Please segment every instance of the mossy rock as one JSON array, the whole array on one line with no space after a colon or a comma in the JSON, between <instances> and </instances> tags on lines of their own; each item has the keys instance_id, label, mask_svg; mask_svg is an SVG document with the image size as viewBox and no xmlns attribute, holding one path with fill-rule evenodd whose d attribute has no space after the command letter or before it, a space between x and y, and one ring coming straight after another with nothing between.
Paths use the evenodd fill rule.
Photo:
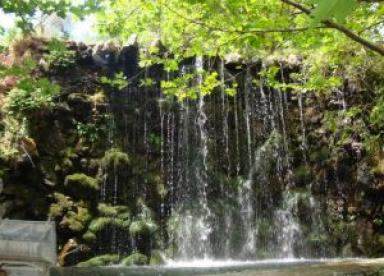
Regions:
<instances>
[{"instance_id":1,"label":"mossy rock","mask_svg":"<svg viewBox=\"0 0 384 276\"><path fill-rule=\"evenodd\" d=\"M54 193L54 197L57 202L50 204L48 215L49 219L61 218L60 226L68 228L74 232L78 232L82 231L92 218L92 216L87 206L83 201L75 202L69 197L59 193Z\"/></svg>"},{"instance_id":2,"label":"mossy rock","mask_svg":"<svg viewBox=\"0 0 384 276\"><path fill-rule=\"evenodd\" d=\"M127 154L123 152L116 148L113 148L105 153L105 155L102 161L102 164L105 166L110 166L116 168L122 168L127 166L130 164L130 160Z\"/></svg>"},{"instance_id":3,"label":"mossy rock","mask_svg":"<svg viewBox=\"0 0 384 276\"><path fill-rule=\"evenodd\" d=\"M89 226L89 230L94 233L96 233L106 228L107 226L112 224L112 218L108 217L100 217L93 220L92 221Z\"/></svg>"},{"instance_id":4,"label":"mossy rock","mask_svg":"<svg viewBox=\"0 0 384 276\"><path fill-rule=\"evenodd\" d=\"M147 265L148 263L148 258L146 255L139 253L134 253L127 257L122 260L121 264L125 266L138 265Z\"/></svg>"},{"instance_id":5,"label":"mossy rock","mask_svg":"<svg viewBox=\"0 0 384 276\"><path fill-rule=\"evenodd\" d=\"M79 232L83 230L88 223L92 218L87 208L81 207L78 206L76 212L74 211L67 211L65 215L60 223L61 226L66 226L71 230L75 232Z\"/></svg>"},{"instance_id":6,"label":"mossy rock","mask_svg":"<svg viewBox=\"0 0 384 276\"><path fill-rule=\"evenodd\" d=\"M99 184L99 182L95 178L85 175L87 174L81 173L75 173L77 174L67 175L65 179L65 184L66 186L77 187L75 188L80 187L96 191L100 189Z\"/></svg>"},{"instance_id":7,"label":"mossy rock","mask_svg":"<svg viewBox=\"0 0 384 276\"><path fill-rule=\"evenodd\" d=\"M53 196L54 197L56 202L50 205L48 214L49 218L55 218L64 215L65 210L70 209L74 206L74 203L71 198L63 194L55 192Z\"/></svg>"},{"instance_id":8,"label":"mossy rock","mask_svg":"<svg viewBox=\"0 0 384 276\"><path fill-rule=\"evenodd\" d=\"M114 226L122 230L128 230L130 226L130 220L125 220L117 218L107 217L99 217L91 221L88 229L92 232L95 233L101 231L109 226Z\"/></svg>"},{"instance_id":9,"label":"mossy rock","mask_svg":"<svg viewBox=\"0 0 384 276\"><path fill-rule=\"evenodd\" d=\"M151 265L162 265L166 263L164 255L161 251L157 250L153 250L151 253L151 255L149 263Z\"/></svg>"},{"instance_id":10,"label":"mossy rock","mask_svg":"<svg viewBox=\"0 0 384 276\"><path fill-rule=\"evenodd\" d=\"M111 206L110 204L100 203L99 203L97 208L101 215L105 216L106 217L116 217L120 219L126 220L130 218L130 212L128 207L123 205Z\"/></svg>"},{"instance_id":11,"label":"mossy rock","mask_svg":"<svg viewBox=\"0 0 384 276\"><path fill-rule=\"evenodd\" d=\"M148 221L142 220L135 220L137 221L133 221L129 228L129 231L132 236L138 235L142 235L149 236L153 234L157 231L158 227L153 221L149 220Z\"/></svg>"},{"instance_id":12,"label":"mossy rock","mask_svg":"<svg viewBox=\"0 0 384 276\"><path fill-rule=\"evenodd\" d=\"M87 242L91 243L95 242L97 238L96 234L91 231L87 231L87 232L83 234L82 238Z\"/></svg>"},{"instance_id":13,"label":"mossy rock","mask_svg":"<svg viewBox=\"0 0 384 276\"><path fill-rule=\"evenodd\" d=\"M107 255L103 255L95 257L94 257L86 261L78 263L77 266L80 267L87 267L106 266L119 263L119 257L118 255L106 254Z\"/></svg>"}]
</instances>

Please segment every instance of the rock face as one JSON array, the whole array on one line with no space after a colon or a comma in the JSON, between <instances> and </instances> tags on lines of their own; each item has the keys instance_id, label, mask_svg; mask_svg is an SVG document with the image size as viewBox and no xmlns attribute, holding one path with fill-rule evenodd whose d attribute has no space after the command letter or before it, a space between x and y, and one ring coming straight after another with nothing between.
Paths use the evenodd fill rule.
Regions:
<instances>
[{"instance_id":1,"label":"rock face","mask_svg":"<svg viewBox=\"0 0 384 276\"><path fill-rule=\"evenodd\" d=\"M359 130L366 118L363 112L347 118L336 116L339 108L333 104L334 95L319 98L315 92L299 96L293 91L283 92L263 85L255 86L251 80L259 80L260 64L224 64L223 77L234 76L239 85L237 94L231 98L216 88L213 94L199 100L181 103L160 93L160 82L166 74L160 64L144 69L138 67L138 47L131 46L120 49L111 45L92 47L83 44L67 43L68 50L74 51L74 62L48 70L38 68L39 72L62 87L61 92L53 97L53 107L26 114L13 125L27 128L22 135L11 131L10 124L13 114L1 113L1 136L12 142L14 152L0 155L0 214L2 218L56 220L61 265L97 266L121 263L125 265L158 264L164 261L164 254L171 257L190 253L183 245L196 246L195 253L204 250L214 257L264 258L273 257L379 256L383 254L384 210L384 161L382 149L368 149ZM372 97L353 96L364 91L351 91L345 99L350 107L372 106ZM103 75L111 78L121 70L131 82L120 90L114 83L99 81ZM6 96L13 87L11 76L3 80L0 92ZM36 59L47 59L44 42L30 43L40 45ZM192 59L180 65L180 72L192 70L196 63ZM289 83L289 71L299 70L299 65L279 69ZM208 58L211 67L220 72L220 63ZM375 135L375 129L371 129L363 135ZM195 245L188 240L189 236L196 238ZM247 248L250 239L257 245ZM142 85L150 77L154 82ZM192 235L189 228L200 232Z\"/></svg>"}]
</instances>

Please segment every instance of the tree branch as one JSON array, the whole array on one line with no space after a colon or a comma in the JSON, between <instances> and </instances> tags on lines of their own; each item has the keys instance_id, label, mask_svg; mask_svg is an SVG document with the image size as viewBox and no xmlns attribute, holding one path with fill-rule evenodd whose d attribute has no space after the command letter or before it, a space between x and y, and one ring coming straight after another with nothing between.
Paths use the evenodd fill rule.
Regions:
<instances>
[{"instance_id":1,"label":"tree branch","mask_svg":"<svg viewBox=\"0 0 384 276\"><path fill-rule=\"evenodd\" d=\"M342 25L330 20L324 20L320 22L324 25L324 26L335 29L341 32L348 37L354 41L375 52L383 56L384 56L384 48L377 45L354 33L354 32ZM283 2L300 10L309 16L311 16L311 10L301 4L291 0L280 0ZM376 2L383 2L384 0L377 0L373 1L369 0L365 0L363 1Z\"/></svg>"},{"instance_id":2,"label":"tree branch","mask_svg":"<svg viewBox=\"0 0 384 276\"><path fill-rule=\"evenodd\" d=\"M199 25L209 30L214 31L226 33L243 34L241 35L250 34L258 34L279 33L289 33L300 32L305 31L309 29L308 27L298 28L273 28L269 29L239 30L233 30L225 29L215 26L211 26L202 21L184 16L184 15L168 6L164 4L165 9L166 8L173 13L187 21L194 24Z\"/></svg>"},{"instance_id":3,"label":"tree branch","mask_svg":"<svg viewBox=\"0 0 384 276\"><path fill-rule=\"evenodd\" d=\"M359 0L360 2L375 3L379 3L384 2L384 0Z\"/></svg>"},{"instance_id":4,"label":"tree branch","mask_svg":"<svg viewBox=\"0 0 384 276\"><path fill-rule=\"evenodd\" d=\"M382 24L384 24L384 20L381 20L372 24L360 31L359 30L359 34L361 34L369 30Z\"/></svg>"}]
</instances>

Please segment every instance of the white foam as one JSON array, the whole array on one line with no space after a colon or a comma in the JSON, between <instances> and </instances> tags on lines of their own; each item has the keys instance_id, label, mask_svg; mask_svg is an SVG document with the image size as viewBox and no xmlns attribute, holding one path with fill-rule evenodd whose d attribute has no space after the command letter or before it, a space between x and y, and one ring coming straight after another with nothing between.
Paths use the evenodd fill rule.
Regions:
<instances>
[{"instance_id":1,"label":"white foam","mask_svg":"<svg viewBox=\"0 0 384 276\"><path fill-rule=\"evenodd\" d=\"M254 261L246 261L227 259L228 260L206 259L195 259L187 261L178 261L168 260L165 265L166 267L183 268L201 268L224 267L247 266L252 266L266 264L275 264L294 263L317 262L321 262L325 260L317 259L307 259L287 258L282 259L269 259Z\"/></svg>"}]
</instances>

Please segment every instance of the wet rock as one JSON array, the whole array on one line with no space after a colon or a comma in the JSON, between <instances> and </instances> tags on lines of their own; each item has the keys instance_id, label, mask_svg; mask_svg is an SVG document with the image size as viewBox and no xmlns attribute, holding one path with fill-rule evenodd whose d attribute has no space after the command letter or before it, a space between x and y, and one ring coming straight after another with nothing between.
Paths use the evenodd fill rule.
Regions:
<instances>
[{"instance_id":1,"label":"wet rock","mask_svg":"<svg viewBox=\"0 0 384 276\"><path fill-rule=\"evenodd\" d=\"M83 170L87 168L88 166L88 160L86 158L82 158L81 160L80 158L80 165Z\"/></svg>"},{"instance_id":2,"label":"wet rock","mask_svg":"<svg viewBox=\"0 0 384 276\"><path fill-rule=\"evenodd\" d=\"M59 254L58 258L58 262L61 266L65 266L65 258L72 249L76 248L78 244L77 243L74 239L69 239L66 244L65 243L62 249Z\"/></svg>"},{"instance_id":3,"label":"wet rock","mask_svg":"<svg viewBox=\"0 0 384 276\"><path fill-rule=\"evenodd\" d=\"M109 254L105 254L107 255L103 255L95 257L83 262L78 263L77 266L80 267L93 267L106 266L116 264L119 262L119 256L117 255Z\"/></svg>"},{"instance_id":4,"label":"wet rock","mask_svg":"<svg viewBox=\"0 0 384 276\"><path fill-rule=\"evenodd\" d=\"M149 236L155 233L156 232L158 227L157 226L154 222L150 221L142 220L135 220L137 221L133 221L129 229L130 234L133 236L141 235L144 236Z\"/></svg>"},{"instance_id":5,"label":"wet rock","mask_svg":"<svg viewBox=\"0 0 384 276\"><path fill-rule=\"evenodd\" d=\"M106 166L110 166L114 168L122 168L128 166L130 162L130 160L127 154L123 152L118 149L114 148L109 151L106 152L105 156L102 161L103 165Z\"/></svg>"},{"instance_id":6,"label":"wet rock","mask_svg":"<svg viewBox=\"0 0 384 276\"><path fill-rule=\"evenodd\" d=\"M93 50L92 57L93 62L96 66L109 69L113 67L118 61L119 48L112 42L107 42L103 44L96 45Z\"/></svg>"},{"instance_id":7,"label":"wet rock","mask_svg":"<svg viewBox=\"0 0 384 276\"><path fill-rule=\"evenodd\" d=\"M68 96L67 102L73 113L74 118L79 121L83 121L91 118L92 112L92 103L87 94L79 93L73 93Z\"/></svg>"},{"instance_id":8,"label":"wet rock","mask_svg":"<svg viewBox=\"0 0 384 276\"><path fill-rule=\"evenodd\" d=\"M373 174L371 173L371 169L369 165L365 162L362 162L357 165L356 176L358 185L359 184L363 187L369 187L371 184L373 180Z\"/></svg>"},{"instance_id":9,"label":"wet rock","mask_svg":"<svg viewBox=\"0 0 384 276\"><path fill-rule=\"evenodd\" d=\"M164 253L159 250L153 250L151 253L149 264L152 265L162 265L166 263L166 259L165 258Z\"/></svg>"},{"instance_id":10,"label":"wet rock","mask_svg":"<svg viewBox=\"0 0 384 276\"><path fill-rule=\"evenodd\" d=\"M139 253L134 253L127 257L122 260L121 264L125 266L138 265L144 265L148 264L148 258L146 255Z\"/></svg>"}]
</instances>

